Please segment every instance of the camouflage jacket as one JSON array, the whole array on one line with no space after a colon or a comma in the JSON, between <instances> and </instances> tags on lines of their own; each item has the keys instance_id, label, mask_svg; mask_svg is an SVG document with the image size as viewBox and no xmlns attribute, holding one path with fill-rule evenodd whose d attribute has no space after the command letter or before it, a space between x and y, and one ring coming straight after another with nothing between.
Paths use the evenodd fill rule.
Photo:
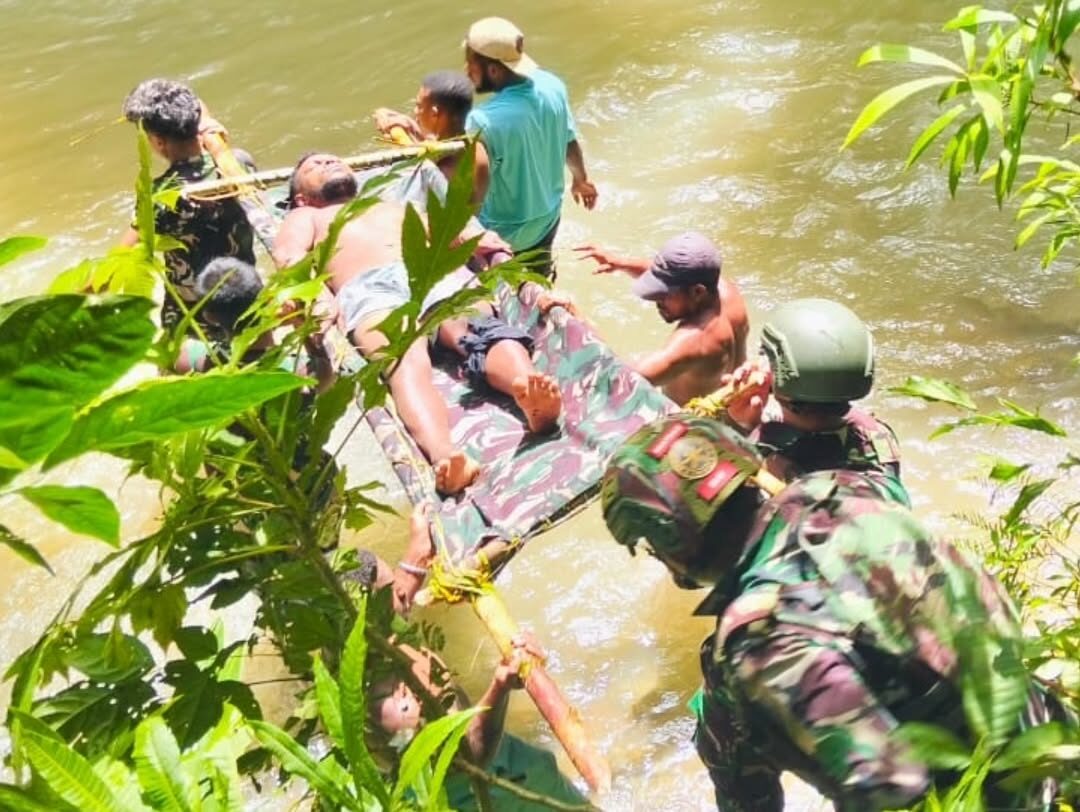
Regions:
<instances>
[{"instance_id":1,"label":"camouflage jacket","mask_svg":"<svg viewBox=\"0 0 1080 812\"><path fill-rule=\"evenodd\" d=\"M977 627L992 632L1000 639L1020 639L1015 612L1000 586L980 567L969 561L951 544L933 539L912 514L880 479L846 471L828 471L803 476L760 509L749 543L728 579L714 590L699 612L719 615L716 649L719 656L734 633L776 623L834 634L907 661L917 661L949 680L955 676L957 636Z\"/></svg>"},{"instance_id":2,"label":"camouflage jacket","mask_svg":"<svg viewBox=\"0 0 1080 812\"><path fill-rule=\"evenodd\" d=\"M203 268L213 259L224 256L233 257L254 264L253 231L238 201L231 198L207 201L194 201L179 197L174 210L159 204L155 206L155 227L158 233L174 238L186 246L186 250L177 249L165 252L164 257L170 281L185 304L193 304L197 298L194 291L195 280ZM182 184L195 182L218 176L212 156L205 153L197 157L172 163L166 171L154 181L154 192ZM172 327L180 321L182 314L176 302L167 293L162 310L162 326Z\"/></svg>"},{"instance_id":3,"label":"camouflage jacket","mask_svg":"<svg viewBox=\"0 0 1080 812\"><path fill-rule=\"evenodd\" d=\"M843 427L832 431L809 433L794 428L782 422L763 422L752 434L750 439L759 445L763 453L781 454L790 464L792 476L819 470L842 469L869 472L875 471L899 478L900 474L899 444L892 429L869 413L853 408L845 415Z\"/></svg>"}]
</instances>

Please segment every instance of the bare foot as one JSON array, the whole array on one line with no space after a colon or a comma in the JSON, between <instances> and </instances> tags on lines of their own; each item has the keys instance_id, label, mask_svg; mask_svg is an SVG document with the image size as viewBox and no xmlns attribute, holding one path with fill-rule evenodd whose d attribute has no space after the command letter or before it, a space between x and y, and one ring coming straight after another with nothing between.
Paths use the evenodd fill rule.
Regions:
<instances>
[{"instance_id":1,"label":"bare foot","mask_svg":"<svg viewBox=\"0 0 1080 812\"><path fill-rule=\"evenodd\" d=\"M561 410L562 402L561 392L557 383L552 377L534 371L526 377L518 377L512 384L513 398L524 414L530 432L541 434L555 430Z\"/></svg>"},{"instance_id":2,"label":"bare foot","mask_svg":"<svg viewBox=\"0 0 1080 812\"><path fill-rule=\"evenodd\" d=\"M471 484L476 478L480 471L479 465L462 451L458 450L435 463L434 467L437 492L446 495L451 495L459 493Z\"/></svg>"}]
</instances>

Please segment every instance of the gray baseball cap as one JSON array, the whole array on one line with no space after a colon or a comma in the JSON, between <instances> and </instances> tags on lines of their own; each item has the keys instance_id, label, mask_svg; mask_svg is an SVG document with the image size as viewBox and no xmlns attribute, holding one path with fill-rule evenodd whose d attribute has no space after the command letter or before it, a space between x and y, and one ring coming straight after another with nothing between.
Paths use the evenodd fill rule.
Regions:
<instances>
[{"instance_id":1,"label":"gray baseball cap","mask_svg":"<svg viewBox=\"0 0 1080 812\"><path fill-rule=\"evenodd\" d=\"M722 258L719 250L708 238L697 232L686 232L667 241L655 256L649 269L634 282L632 289L637 296L648 301L656 301L674 290L688 288L696 284L702 284L709 288L715 288L721 273Z\"/></svg>"}]
</instances>

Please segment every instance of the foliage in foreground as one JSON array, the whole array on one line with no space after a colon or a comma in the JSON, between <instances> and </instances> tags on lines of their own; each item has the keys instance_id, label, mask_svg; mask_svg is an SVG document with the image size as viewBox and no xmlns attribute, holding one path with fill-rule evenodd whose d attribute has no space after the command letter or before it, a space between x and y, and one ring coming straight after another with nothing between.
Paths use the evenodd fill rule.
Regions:
<instances>
[{"instance_id":1,"label":"foliage in foreground","mask_svg":"<svg viewBox=\"0 0 1080 812\"><path fill-rule=\"evenodd\" d=\"M403 253L415 298L392 315L391 345L383 356L316 395L308 390L313 381L287 371L316 324L311 310L341 226L374 202L375 183L341 211L327 242L269 281L253 309L254 324L235 337L228 357L213 372L185 377L168 375L112 388L141 361L171 370L194 313L189 313L174 335L157 335L148 295L166 276L159 254L176 243L155 234L148 149L140 135L141 172L137 186L139 244L59 274L52 293L0 304L0 498L21 499L71 531L99 539L115 547L90 569L37 642L12 662L5 677L14 682L8 720L14 783L0 785L0 809L231 810L246 806L239 777L277 770L286 783L294 777L319 809L444 809L442 783L472 711L449 715L414 679L408 658L387 640L423 645L435 643L433 630L411 626L393 613L388 590L369 596L357 585L358 555L338 547L342 531L370 526L374 511L391 510L368 496L372 484L348 487L344 470L324 447L358 396L368 408L387 396L382 378L413 341L435 329L436 318L420 318L419 303L433 285L475 249L476 240L452 244L471 214L471 156L466 155L443 204L431 197L426 231L411 207L403 233ZM130 470L160 484L164 512L156 531L121 545L120 512L101 490L87 486L38 484L44 473L90 452L126 460ZM374 732L364 700L369 684L390 674L406 680L425 701L426 726L400 757ZM281 658L284 684L294 683L304 701L284 728L269 723L241 667L254 646L269 641ZM284 325L284 301L299 303L304 323L254 362L243 358L258 336ZM256 604L255 632L232 638L207 618L248 598ZM49 566L34 542L0 526L0 542L36 566ZM35 237L0 242L0 264L45 244ZM520 280L520 266L509 265L478 275L485 293L503 279ZM481 294L469 289L443 304L438 319L462 312Z\"/></svg>"},{"instance_id":2,"label":"foliage in foreground","mask_svg":"<svg viewBox=\"0 0 1080 812\"><path fill-rule=\"evenodd\" d=\"M976 6L963 7L943 28L958 35L958 59L909 45L877 44L859 58L859 66L883 62L904 63L932 73L888 88L868 103L853 124L845 140L847 147L900 103L920 93L936 92L940 114L924 128L912 145L907 158L908 167L925 156L934 144L944 140L939 162L947 168L949 191L955 195L960 180L969 170L983 182L993 182L997 204L1019 197L1017 216L1025 224L1015 240L1018 248L1046 228L1051 233L1042 261L1047 266L1068 246L1075 248L1080 237L1080 166L1074 158L1079 136L1070 134L1072 120L1080 113L1080 84L1070 52L1080 21L1080 3L1075 0L1052 0L1025 10L1007 11ZM1048 153L1024 151L1032 140L1053 143ZM1056 130L1048 126L1052 121L1061 124Z\"/></svg>"}]
</instances>

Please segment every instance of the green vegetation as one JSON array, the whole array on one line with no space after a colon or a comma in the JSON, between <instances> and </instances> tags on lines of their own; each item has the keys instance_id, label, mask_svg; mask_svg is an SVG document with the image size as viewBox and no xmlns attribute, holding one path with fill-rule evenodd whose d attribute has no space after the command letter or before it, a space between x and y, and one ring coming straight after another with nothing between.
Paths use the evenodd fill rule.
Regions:
<instances>
[{"instance_id":1,"label":"green vegetation","mask_svg":"<svg viewBox=\"0 0 1080 812\"><path fill-rule=\"evenodd\" d=\"M373 512L391 510L368 496L373 483L348 488L345 472L323 448L358 396L370 408L387 396L382 377L410 344L505 280L532 279L515 263L479 275L482 288L460 292L424 320L418 304L435 283L474 251L476 240L452 244L471 214L471 155L466 155L444 202L429 200L427 230L410 208L402 240L414 298L390 317L391 346L383 356L315 395L312 380L285 371L315 328L312 307L341 227L375 201L371 184L339 215L328 240L297 265L273 276L254 307L255 323L235 337L227 361L205 375L152 377L114 388L140 362L171 370L193 312L172 335L158 335L147 296L167 276L159 254L174 244L154 233L149 154L141 134L137 218L141 242L61 273L50 294L0 304L0 494L20 498L66 528L113 546L82 579L38 641L12 663L5 677L15 683L8 718L15 783L0 785L0 808L22 810L237 810L246 808L240 778L279 771L284 785L296 778L318 809L443 809L446 805L442 784L473 711L445 714L451 691L438 700L417 681L397 643L438 648L438 631L409 624L393 613L388 589L369 596L355 584L358 555L338 546L342 530L370 525ZM164 512L154 533L121 543L120 513L107 496L95 487L35 484L41 473L87 453L105 453L126 460L131 470L160 484ZM423 700L427 724L399 757L370 722L365 697L370 683L390 675L406 680ZM269 723L241 668L251 646L270 640L302 699L284 728ZM201 620L246 598L257 604L253 635L229 640L219 624ZM241 360L254 339L286 322L279 305L288 300L299 305L303 323L255 362ZM0 526L0 541L35 566L50 566L34 543ZM43 246L44 239L21 237L0 242L0 264Z\"/></svg>"},{"instance_id":2,"label":"green vegetation","mask_svg":"<svg viewBox=\"0 0 1080 812\"><path fill-rule=\"evenodd\" d=\"M1006 667L994 659L981 679L972 681L964 699L973 739L964 743L942 729L925 726L909 727L905 736L932 766L961 773L961 778L941 794L934 794L917 807L924 810L987 809L990 783L1012 790L1036 786L1044 777L1053 779L1058 797L1074 801L1080 794L1080 733L1075 722L1080 711L1080 572L1076 528L1080 507L1075 490L1075 473L1080 461L1065 430L1037 412L1001 398L994 411L980 411L973 397L946 381L914 377L893 392L947 405L963 415L938 427L933 436L970 426L1037 432L1059 440L1060 459L1015 461L995 458L985 475L989 485L1012 496L1007 509L965 517L975 532L969 548L993 571L1019 607L1028 636L1022 658L1040 686L1057 697L1063 706L1062 719L1033 727L1011 741L996 741L967 708L982 705L984 715L1010 703L1007 692L989 685ZM1019 198L1017 216L1024 224L1015 241L1018 248L1045 229L1049 236L1041 263L1047 267L1068 247L1075 250L1080 233L1080 166L1070 159L1078 138L1068 133L1072 117L1080 113L1080 85L1069 50L1080 23L1080 4L1073 0L1052 0L1025 13L968 6L943 26L959 36L958 60L914 46L878 44L861 55L859 65L883 62L903 63L933 70L932 76L907 80L880 93L860 113L843 142L846 148L903 100L935 88L941 113L925 126L910 148L907 167L925 156L935 142L942 144L940 162L947 169L949 191L954 194L967 171L993 186L998 206ZM1024 150L1032 143L1040 144L1037 155Z\"/></svg>"}]
</instances>

